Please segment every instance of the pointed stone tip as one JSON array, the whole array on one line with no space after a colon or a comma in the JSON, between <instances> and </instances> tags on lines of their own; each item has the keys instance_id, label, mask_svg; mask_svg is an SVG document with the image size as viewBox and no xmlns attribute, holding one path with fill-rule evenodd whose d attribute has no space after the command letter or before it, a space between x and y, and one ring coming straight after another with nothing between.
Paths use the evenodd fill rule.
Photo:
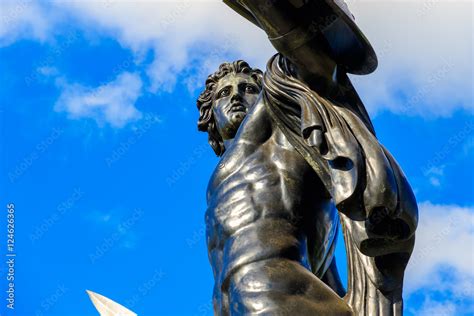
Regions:
<instances>
[{"instance_id":1,"label":"pointed stone tip","mask_svg":"<svg viewBox=\"0 0 474 316\"><path fill-rule=\"evenodd\" d=\"M110 299L106 297L94 292L89 290L85 290L93 304L101 316L109 315L109 316L113 315L134 316L138 315L125 307Z\"/></svg>"}]
</instances>

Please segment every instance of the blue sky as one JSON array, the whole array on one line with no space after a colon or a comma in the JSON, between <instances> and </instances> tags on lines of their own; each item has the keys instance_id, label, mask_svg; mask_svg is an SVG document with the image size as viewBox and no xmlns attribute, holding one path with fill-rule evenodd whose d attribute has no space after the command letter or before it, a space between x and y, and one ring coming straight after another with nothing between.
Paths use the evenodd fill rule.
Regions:
<instances>
[{"instance_id":1,"label":"blue sky","mask_svg":"<svg viewBox=\"0 0 474 316\"><path fill-rule=\"evenodd\" d=\"M145 2L134 5L112 0L106 1L36 3L29 1L8 1L2 4L0 35L0 185L2 206L13 201L16 212L16 304L14 313L4 308L6 265L1 265L2 285L1 315L97 315L85 292L86 288L100 293L128 307L140 315L212 315L211 298L213 279L206 252L204 227L205 191L209 177L218 161L207 143L207 136L196 129L197 113L195 101L206 77L221 62L243 58L262 69L273 51L260 31L234 14L218 1ZM406 275L405 294L406 315L469 315L474 313L473 228L474 198L472 163L474 156L474 126L472 90L472 52L471 3L458 1L432 2L415 1L411 4L385 1L375 5L362 1L348 3L379 55L380 67L373 75L352 78L372 116L379 140L391 151L403 168L416 194L420 210L420 223L415 251ZM346 276L343 247L340 241L337 256L342 276Z\"/></svg>"}]
</instances>

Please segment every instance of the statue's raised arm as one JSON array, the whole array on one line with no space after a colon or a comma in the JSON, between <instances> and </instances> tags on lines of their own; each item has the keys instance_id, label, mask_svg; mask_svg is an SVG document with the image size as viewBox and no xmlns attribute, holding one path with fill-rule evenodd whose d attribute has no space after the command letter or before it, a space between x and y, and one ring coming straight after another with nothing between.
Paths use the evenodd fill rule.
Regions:
<instances>
[{"instance_id":1,"label":"statue's raised arm","mask_svg":"<svg viewBox=\"0 0 474 316\"><path fill-rule=\"evenodd\" d=\"M293 138L293 143L316 169L325 182L341 214L350 268L346 300L359 314L374 314L376 310L385 315L402 313L402 296L403 274L414 244L414 233L417 223L417 207L413 193L402 171L393 158L378 141L365 108L345 73L362 74L372 73L378 65L376 55L370 44L357 26L346 4L341 0L226 0L229 5L266 32L272 45L290 62L269 64L265 78L268 110L286 131L287 138ZM296 98L293 105L301 111L297 121L302 129L294 133L295 124L288 120L289 114L284 112L288 107L288 95L295 95L296 91L288 92L298 84L309 89ZM295 76L295 84L284 86Z\"/></svg>"},{"instance_id":2,"label":"statue's raised arm","mask_svg":"<svg viewBox=\"0 0 474 316\"><path fill-rule=\"evenodd\" d=\"M350 101L347 105L354 111L369 129L374 134L373 127L365 108L360 100L349 79L347 73L362 75L372 73L377 68L377 57L370 43L355 23L354 18L343 0L224 0L224 2L241 15L265 31L270 41L277 51L291 62L293 74L321 95L338 93L342 94L341 99Z\"/></svg>"},{"instance_id":3,"label":"statue's raised arm","mask_svg":"<svg viewBox=\"0 0 474 316\"><path fill-rule=\"evenodd\" d=\"M354 18L343 0L334 0L324 1L318 0L225 0L223 1L240 14L265 31L276 50L288 58L303 71L315 75L332 67L333 61L340 66L342 71L354 74L368 74L375 70L377 66L376 54L368 41L354 22Z\"/></svg>"}]
</instances>

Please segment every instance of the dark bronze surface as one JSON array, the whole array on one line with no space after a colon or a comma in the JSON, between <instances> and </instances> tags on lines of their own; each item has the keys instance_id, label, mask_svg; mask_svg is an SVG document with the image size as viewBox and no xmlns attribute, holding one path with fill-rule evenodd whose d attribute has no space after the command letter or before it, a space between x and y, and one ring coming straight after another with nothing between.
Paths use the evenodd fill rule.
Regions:
<instances>
[{"instance_id":1,"label":"dark bronze surface","mask_svg":"<svg viewBox=\"0 0 474 316\"><path fill-rule=\"evenodd\" d=\"M199 130L208 132L210 146L221 159L210 179L207 194L206 228L209 257L215 278L213 299L215 315L402 315L403 274L414 244L414 234L417 222L417 206L412 191L396 161L377 140L365 108L346 75L347 66L342 66L321 34L317 34L308 41L303 41L289 54L285 48L269 60L265 74L242 61L222 64L217 72L208 77L205 88L198 100ZM291 32L298 21L298 10L291 13L291 9L304 7L308 1L245 1L239 1L239 10L245 9L271 38L280 30ZM337 231L343 229L348 259L348 288L346 293L340 281L335 262L334 253ZM293 46L281 37L282 48ZM325 1L312 1L319 6L323 2L331 8Z\"/></svg>"},{"instance_id":2,"label":"dark bronze surface","mask_svg":"<svg viewBox=\"0 0 474 316\"><path fill-rule=\"evenodd\" d=\"M311 47L315 44L321 46L321 40L315 37L321 36L332 51L334 59L349 73L358 74L367 74L373 72L377 66L377 57L372 47L355 23L353 17L343 0L283 0L224 0L232 9L265 31L272 43L279 52L289 57L294 52L302 48L311 55L318 50ZM304 55L299 52L295 54Z\"/></svg>"}]
</instances>

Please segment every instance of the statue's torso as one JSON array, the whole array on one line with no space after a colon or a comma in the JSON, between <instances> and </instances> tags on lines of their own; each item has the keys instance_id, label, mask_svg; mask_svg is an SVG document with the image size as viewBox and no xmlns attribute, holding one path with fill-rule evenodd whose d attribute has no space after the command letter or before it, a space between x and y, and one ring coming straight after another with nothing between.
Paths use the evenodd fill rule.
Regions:
<instances>
[{"instance_id":1,"label":"statue's torso","mask_svg":"<svg viewBox=\"0 0 474 316\"><path fill-rule=\"evenodd\" d=\"M337 224L336 210L328 197L324 195L322 185L313 170L273 124L265 110L265 105L260 101L248 115L233 143L226 151L210 180L208 191L208 207L206 215L208 249L216 280L224 280L230 272L247 263L279 256L298 261L308 268L318 269L328 256L328 252L333 242Z\"/></svg>"}]
</instances>

